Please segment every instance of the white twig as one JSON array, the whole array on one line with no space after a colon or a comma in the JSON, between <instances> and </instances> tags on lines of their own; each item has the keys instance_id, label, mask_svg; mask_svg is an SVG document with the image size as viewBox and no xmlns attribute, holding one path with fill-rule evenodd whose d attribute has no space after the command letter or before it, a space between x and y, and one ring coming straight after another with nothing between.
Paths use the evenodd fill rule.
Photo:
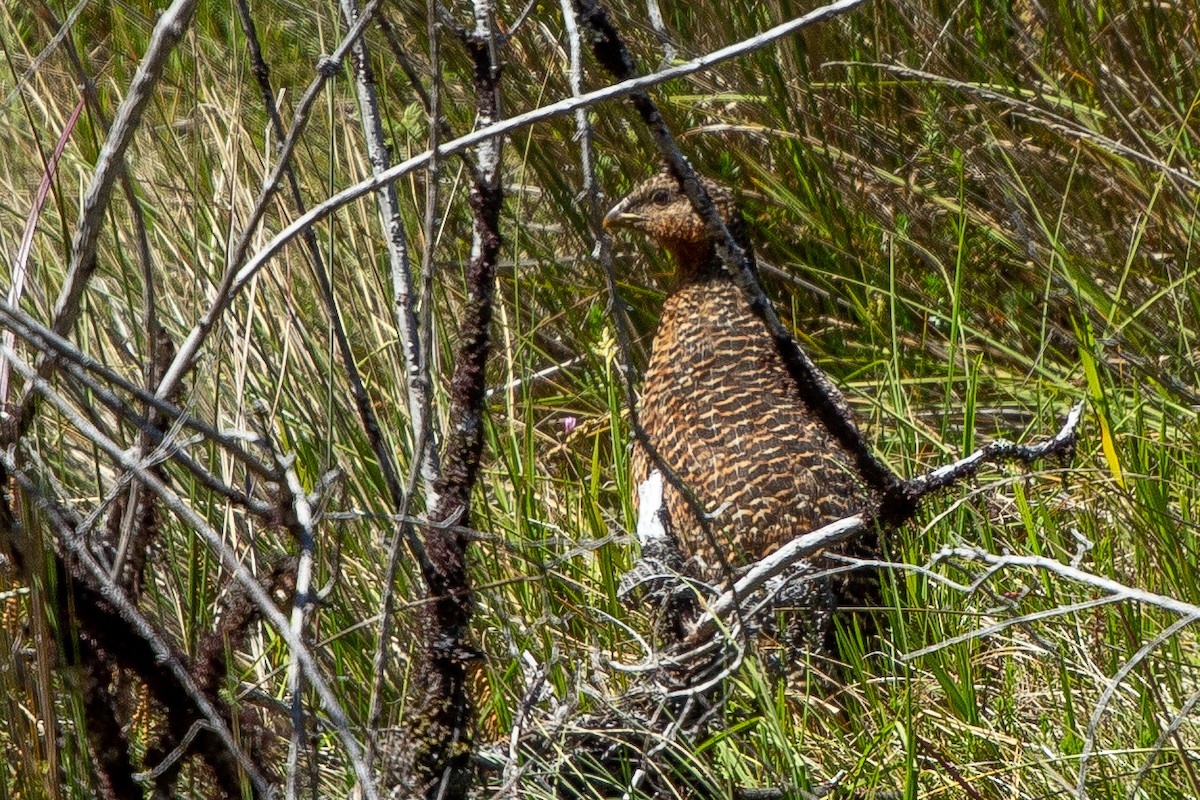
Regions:
<instances>
[{"instance_id":1,"label":"white twig","mask_svg":"<svg viewBox=\"0 0 1200 800\"><path fill-rule=\"evenodd\" d=\"M140 783L148 783L158 780L164 772L183 757L197 735L205 729L214 730L210 723L203 720L197 720L191 726L185 735L173 749L153 768L144 772L136 773L132 776L134 780Z\"/></svg>"},{"instance_id":2,"label":"white twig","mask_svg":"<svg viewBox=\"0 0 1200 800\"><path fill-rule=\"evenodd\" d=\"M1200 692L1192 694L1182 705L1179 710L1171 719L1169 724L1165 726L1153 744L1149 749L1143 762L1136 774L1136 779L1129 789L1127 796L1130 800L1140 796L1139 791L1142 782L1161 752L1167 738L1175 736L1178 729L1184 722L1192 720L1192 712L1200 702Z\"/></svg>"},{"instance_id":3,"label":"white twig","mask_svg":"<svg viewBox=\"0 0 1200 800\"><path fill-rule=\"evenodd\" d=\"M940 641L922 649L904 654L899 657L900 662L911 662L960 643L992 635L1008 628L1040 620L1068 615L1090 609L1113 604L1118 602L1123 598L1115 597L1101 597L1065 606L1060 606L1003 620L976 630Z\"/></svg>"},{"instance_id":4,"label":"white twig","mask_svg":"<svg viewBox=\"0 0 1200 800\"><path fill-rule=\"evenodd\" d=\"M395 312L406 375L407 399L412 440L415 447L425 429L428 409L429 360L423 353L415 305L410 253L394 183L379 186L376 194L392 278ZM365 39L358 36L351 47L360 118L373 175L379 175L390 166L390 157L380 113L376 88ZM438 462L434 442L427 442L423 453L414 453L414 459L420 459L426 497L432 496L432 482L436 479ZM359 16L358 3L354 0L340 0L341 11L347 25L353 27ZM437 121L431 120L431 129L436 137Z\"/></svg>"},{"instance_id":5,"label":"white twig","mask_svg":"<svg viewBox=\"0 0 1200 800\"><path fill-rule=\"evenodd\" d=\"M724 618L734 610L738 598L745 597L764 585L770 579L781 574L801 560L811 557L832 546L847 540L866 529L868 518L866 514L858 514L834 522L792 540L759 561L728 590L718 597L695 623L687 638L690 643L710 636L716 631L719 620Z\"/></svg>"},{"instance_id":6,"label":"white twig","mask_svg":"<svg viewBox=\"0 0 1200 800\"><path fill-rule=\"evenodd\" d=\"M107 210L114 182L120 174L124 155L140 123L144 110L174 48L182 37L197 5L197 0L177 0L159 16L146 51L114 119L97 161L73 238L68 272L54 309L53 330L63 336L71 329L77 317L83 292L94 268L94 258L102 220Z\"/></svg>"},{"instance_id":7,"label":"white twig","mask_svg":"<svg viewBox=\"0 0 1200 800\"><path fill-rule=\"evenodd\" d=\"M670 39L666 27L658 0L646 0L647 10L652 27L663 48L662 58L660 62L660 68L666 67L675 59L676 51Z\"/></svg>"},{"instance_id":8,"label":"white twig","mask_svg":"<svg viewBox=\"0 0 1200 800\"><path fill-rule=\"evenodd\" d=\"M958 547L944 549L938 554L940 558L951 557L978 562L1001 568L1017 567L1049 572L1073 581L1094 587L1106 593L1111 601L1134 601L1162 609L1184 617L1200 616L1200 606L1163 595L1128 586L1107 578L1093 574L1046 557L1011 555L996 555L976 548Z\"/></svg>"},{"instance_id":9,"label":"white twig","mask_svg":"<svg viewBox=\"0 0 1200 800\"><path fill-rule=\"evenodd\" d=\"M295 522L294 527L299 537L300 554L297 566L295 590L289 630L298 641L304 642L304 624L310 604L315 545L312 507L295 470L295 455L276 454L276 461L285 477L287 491L291 499ZM285 796L291 800L298 798L297 768L306 728L304 716L302 672L297 652L293 649L289 661L286 678L287 689L291 700L292 728L287 757Z\"/></svg>"},{"instance_id":10,"label":"white twig","mask_svg":"<svg viewBox=\"0 0 1200 800\"><path fill-rule=\"evenodd\" d=\"M551 714L557 713L559 705L553 689L547 684L548 670L546 665L537 663L533 655L527 650L522 650L518 658L526 687L509 735L508 748L508 759L504 767L502 788L495 796L499 798L519 798L520 780L521 776L528 766L521 763L520 750L520 740L526 724L532 719L532 712L539 703L548 699L551 704Z\"/></svg>"},{"instance_id":11,"label":"white twig","mask_svg":"<svg viewBox=\"0 0 1200 800\"><path fill-rule=\"evenodd\" d=\"M1100 720L1112 697L1130 672L1144 660L1146 656L1184 628L1200 619L1198 615L1191 615L1177 620L1145 644L1125 662L1109 681L1104 691L1098 699L1090 717L1086 735L1079 757L1079 764L1076 788L1077 797L1086 797L1086 778L1088 762L1093 750Z\"/></svg>"}]
</instances>

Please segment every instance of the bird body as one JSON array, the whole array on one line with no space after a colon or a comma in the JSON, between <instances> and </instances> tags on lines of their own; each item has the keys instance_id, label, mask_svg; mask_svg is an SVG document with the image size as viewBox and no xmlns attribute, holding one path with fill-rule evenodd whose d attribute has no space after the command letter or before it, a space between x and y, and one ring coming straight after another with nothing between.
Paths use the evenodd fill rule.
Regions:
<instances>
[{"instance_id":1,"label":"bird body","mask_svg":"<svg viewBox=\"0 0 1200 800\"><path fill-rule=\"evenodd\" d=\"M687 557L697 556L709 566L736 566L759 559L790 539L860 510L867 492L849 453L824 427L792 379L766 327L718 259L714 239L672 176L663 171L643 182L607 214L605 226L625 226L642 232L673 255L676 286L665 302L641 393L640 421L654 450L695 496L710 519L711 538L699 518L676 489L669 486L664 496L681 549ZM750 247L742 218L727 188L701 178L725 224L748 252ZM634 480L640 484L655 466L651 454L638 445L634 454Z\"/></svg>"},{"instance_id":2,"label":"bird body","mask_svg":"<svg viewBox=\"0 0 1200 800\"><path fill-rule=\"evenodd\" d=\"M697 556L709 566L738 566L757 560L794 537L854 512L864 494L850 458L803 403L761 320L754 315L742 293L728 276L717 275L682 284L665 302L643 386L640 421L658 454L694 494L711 517L712 541L682 496L669 484L664 497L681 547L687 557ZM648 451L637 446L633 458L635 483L645 479L654 465Z\"/></svg>"}]
</instances>

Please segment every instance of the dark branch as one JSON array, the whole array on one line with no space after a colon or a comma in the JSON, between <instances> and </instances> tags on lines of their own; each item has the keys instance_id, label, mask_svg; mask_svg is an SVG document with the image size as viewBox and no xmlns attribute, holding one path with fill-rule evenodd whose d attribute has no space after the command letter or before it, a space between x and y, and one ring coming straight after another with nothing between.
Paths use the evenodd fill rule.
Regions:
<instances>
[{"instance_id":1,"label":"dark branch","mask_svg":"<svg viewBox=\"0 0 1200 800\"><path fill-rule=\"evenodd\" d=\"M426 681L425 694L411 720L412 749L408 779L414 794L431 799L464 800L472 782L471 752L473 709L466 685L468 662L476 656L466 643L472 606L465 556L467 540L452 528L433 526L426 529L426 549L433 569L425 578L432 602L422 615L423 641L420 673ZM430 516L433 523L469 519L470 501L482 453L486 389L485 380L496 266L501 246L499 223L503 194L499 178L501 142L497 139L481 145L470 191L470 204L475 220L472 255L466 270L467 292L450 390L450 431L446 441L443 470L433 488L436 500ZM472 61L480 124L487 125L500 117L499 75L490 20L477 18L477 29L464 42Z\"/></svg>"}]
</instances>

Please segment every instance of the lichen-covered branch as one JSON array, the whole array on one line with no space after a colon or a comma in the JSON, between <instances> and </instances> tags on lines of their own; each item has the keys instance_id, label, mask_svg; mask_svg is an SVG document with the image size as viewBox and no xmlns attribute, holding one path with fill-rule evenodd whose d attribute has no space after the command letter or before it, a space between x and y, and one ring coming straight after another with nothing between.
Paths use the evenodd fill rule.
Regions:
<instances>
[{"instance_id":1,"label":"lichen-covered branch","mask_svg":"<svg viewBox=\"0 0 1200 800\"><path fill-rule=\"evenodd\" d=\"M486 389L485 382L496 265L501 247L499 224L503 194L500 181L501 138L484 140L478 148L469 196L474 222L471 257L466 267L466 296L450 389L450 430L446 440L442 473L434 487L436 503L429 516L434 525L426 529L425 547L433 570L425 576L431 601L422 612L422 646L419 673L426 683L419 704L409 721L411 734L406 780L412 795L445 800L464 800L472 782L471 761L473 708L466 684L468 662L475 657L466 640L473 606L466 567L466 539L453 529L435 524L469 518L471 497L482 453ZM493 8L482 0L475 5L475 29L463 38L472 62L479 124L485 127L499 118L501 111Z\"/></svg>"}]
</instances>

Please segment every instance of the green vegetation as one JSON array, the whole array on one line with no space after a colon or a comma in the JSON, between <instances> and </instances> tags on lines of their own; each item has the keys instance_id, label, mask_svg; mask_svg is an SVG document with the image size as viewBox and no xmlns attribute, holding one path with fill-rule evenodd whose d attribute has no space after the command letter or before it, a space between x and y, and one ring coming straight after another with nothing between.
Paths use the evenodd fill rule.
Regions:
<instances>
[{"instance_id":1,"label":"green vegetation","mask_svg":"<svg viewBox=\"0 0 1200 800\"><path fill-rule=\"evenodd\" d=\"M1141 591L1200 605L1200 11L1191 3L1031 1L874 3L652 93L699 171L739 187L769 291L807 352L842 386L875 446L907 478L952 461L997 437L1030 443L1054 434L1075 402L1087 400L1077 453L1070 462L997 470L926 501L920 517L887 542L889 560L925 568L943 547L979 547L989 553L1045 557ZM702 740L666 745L694 780L730 797L739 786L813 788L832 780L865 798L1200 797L1200 645L1184 615L1043 571L1011 565L965 588L988 569L980 562L950 559L929 568L890 573L883 638L858 642L837 691L775 686L752 656L730 682L726 720ZM469 547L480 747L506 755L513 727L555 738L549 704L599 715L635 678L612 664L638 664L651 637L652 614L618 598L619 579L636 559L626 390L583 186L574 117L562 116L514 132L505 143L500 264L482 469ZM354 405L307 249L295 239L263 268L220 318L175 401L193 416L228 433L268 429L309 492L321 488L314 587L327 590L304 633L361 741L367 722L393 512L378 464ZM209 305L278 145L232 5L203 3L169 61L126 157L149 239L159 322L177 347ZM91 108L68 128L80 96L67 48L51 40L70 6L0 5L0 285L7 291L20 265L30 270L19 306L47 324L70 261L73 233L106 130ZM77 621L56 612L51 568L6 561L0 670L0 797L91 797L95 791L82 683L71 659ZM355 200L314 227L351 347L388 445L406 475L412 450L403 358L376 199ZM118 187L100 237L95 273L68 338L92 358L138 385L151 348L144 333L144 290L129 202ZM414 263L431 247L434 268L434 429L443 433L472 217L461 161L443 159L436 240L424 241L425 175L415 171L397 182ZM228 603L230 571L177 515L163 511L138 608L190 656ZM121 473L114 460L50 403L13 451L48 494L82 518L110 513ZM351 70L325 84L292 162L310 207L370 175ZM272 0L252 9L286 124L314 74L313 66L346 32L337 7ZM70 40L111 120L147 47L158 7L144 2L88 4L71 27ZM557 4L539 4L501 47L503 104L509 117L570 95L568 41ZM221 696L267 722L265 761L283 774L291 725L286 676L290 649L269 626L256 627L233 651ZM169 460L162 479L217 531L243 564L262 575L297 547L286 529L231 504L192 472ZM809 9L785 1L663 4L669 38L681 61L730 44ZM374 732L383 763L403 743L422 589L416 568L403 550L380 724ZM623 100L591 108L599 182L610 200L649 173L658 157ZM384 35L368 27L381 111L393 161L427 149L426 116ZM639 335L633 359L641 367L656 320L667 268L626 238L615 243L623 301ZM301 793L346 796L355 778L318 702L310 756L301 758ZM469 62L450 28L442 33L441 98L450 136L471 130L475 109ZM187 454L219 478L263 500L282 497L226 450L181 432ZM137 429L104 407L93 389L52 371L48 379L71 405L125 448L137 443ZM400 45L430 87L424 4L383 4ZM652 72L664 51L640 4L613 5L615 22ZM126 729L135 757L156 740L137 682L118 686L134 722ZM252 255L298 214L282 193L252 235ZM30 496L16 491L20 519L49 555L55 537ZM39 184L61 136L67 137L45 204L36 205ZM177 791L207 797L208 776L187 766ZM524 3L501 4L498 20L514 26ZM609 80L587 55L589 90ZM480 771L480 787L497 791L505 777ZM28 384L15 373L6 399L14 403ZM534 675L544 675L547 698L531 698ZM20 338L16 352L32 363L37 352ZM527 753L529 777L548 767ZM32 220L31 251L17 257Z\"/></svg>"}]
</instances>

